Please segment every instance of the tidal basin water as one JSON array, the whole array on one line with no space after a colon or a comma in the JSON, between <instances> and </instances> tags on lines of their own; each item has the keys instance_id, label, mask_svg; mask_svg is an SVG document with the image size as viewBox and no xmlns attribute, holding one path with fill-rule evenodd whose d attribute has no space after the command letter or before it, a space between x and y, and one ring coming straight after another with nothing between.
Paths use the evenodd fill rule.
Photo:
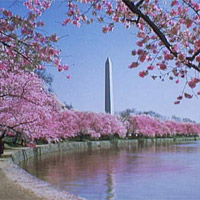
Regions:
<instances>
[{"instance_id":1,"label":"tidal basin water","mask_svg":"<svg viewBox=\"0 0 200 200\"><path fill-rule=\"evenodd\" d=\"M151 144L147 145L141 144L134 147L119 148L115 148L107 150L96 151L88 151L72 153L64 152L47 155L28 160L21 165L25 170L39 178L51 183L56 187L90 200L200 200L200 141L195 142L191 142L175 144L164 143L160 144Z\"/></svg>"}]
</instances>

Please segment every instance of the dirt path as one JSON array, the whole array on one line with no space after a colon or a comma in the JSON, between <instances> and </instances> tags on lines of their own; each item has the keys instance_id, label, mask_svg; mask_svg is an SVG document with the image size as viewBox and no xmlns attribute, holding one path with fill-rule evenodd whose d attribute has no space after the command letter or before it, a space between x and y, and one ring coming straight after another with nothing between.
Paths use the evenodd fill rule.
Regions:
<instances>
[{"instance_id":1,"label":"dirt path","mask_svg":"<svg viewBox=\"0 0 200 200\"><path fill-rule=\"evenodd\" d=\"M44 200L41 198L39 198L35 196L32 192L23 188L17 184L14 183L6 177L2 170L0 168L0 200Z\"/></svg>"}]
</instances>

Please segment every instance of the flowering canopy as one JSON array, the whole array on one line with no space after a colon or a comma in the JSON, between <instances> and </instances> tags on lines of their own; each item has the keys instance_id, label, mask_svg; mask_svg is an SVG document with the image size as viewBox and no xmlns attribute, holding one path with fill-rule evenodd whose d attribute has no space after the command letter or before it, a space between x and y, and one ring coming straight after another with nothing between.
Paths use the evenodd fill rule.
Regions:
<instances>
[{"instance_id":1,"label":"flowering canopy","mask_svg":"<svg viewBox=\"0 0 200 200\"><path fill-rule=\"evenodd\" d=\"M162 137L180 135L190 136L195 135L199 135L200 133L200 124L190 123L183 123L172 121L163 121L163 122L157 119L144 115L133 115L129 117L125 123L126 124L127 132L128 134L132 134L133 136L137 136L156 137Z\"/></svg>"},{"instance_id":2,"label":"flowering canopy","mask_svg":"<svg viewBox=\"0 0 200 200\"><path fill-rule=\"evenodd\" d=\"M36 69L44 69L46 64L50 63L55 65L59 71L68 70L70 66L66 65L62 65L59 55L61 51L55 48L54 44L59 40L58 35L54 34L47 36L35 30L39 30L38 28L45 26L44 22L38 20L38 14L31 12L28 13L28 17L24 18L18 15L15 15L10 11L2 8L0 12L2 13L2 17L0 19L0 70L8 67L12 70L26 70L32 71Z\"/></svg>"},{"instance_id":3,"label":"flowering canopy","mask_svg":"<svg viewBox=\"0 0 200 200\"><path fill-rule=\"evenodd\" d=\"M6 131L6 135L15 135L19 133L27 140L32 141L40 139L44 139L49 142L52 141L59 141L63 139L72 138L81 135L89 135L93 138L98 138L104 135L113 135L117 134L121 137L126 137L126 130L122 122L121 122L114 116L107 114L88 113L72 111L73 110L62 110L60 104L53 94L49 93L44 86L44 82L40 79L34 73L26 72L19 70L16 72L8 71L4 69L0 74L0 132Z\"/></svg>"},{"instance_id":4,"label":"flowering canopy","mask_svg":"<svg viewBox=\"0 0 200 200\"><path fill-rule=\"evenodd\" d=\"M78 125L80 129L80 133L85 134L91 135L94 138L98 138L102 136L109 136L117 134L118 136L123 138L124 137L126 136L126 130L122 122L115 116L109 114L105 114L101 113L100 114L89 112L77 112L77 114L79 117L79 121Z\"/></svg>"},{"instance_id":5,"label":"flowering canopy","mask_svg":"<svg viewBox=\"0 0 200 200\"><path fill-rule=\"evenodd\" d=\"M145 116L131 116L123 122L115 116L108 114L85 112L79 112L71 110L62 110L60 104L56 98L45 89L43 81L37 77L34 73L26 72L19 70L16 72L2 70L0 77L0 132L6 131L6 135L14 135L20 133L27 140L32 141L36 141L40 139L44 139L49 142L54 141L58 141L79 136L89 135L91 138L95 138L97 139L104 136L112 136L117 135L122 138L126 137L126 135L131 133L136 136L157 137L163 137L177 135L200 135L200 124L180 123L169 121L161 122L160 120Z\"/></svg>"},{"instance_id":6,"label":"flowering canopy","mask_svg":"<svg viewBox=\"0 0 200 200\"><path fill-rule=\"evenodd\" d=\"M15 134L17 133L21 133L27 136L32 140L36 138L40 138L41 136L50 137L49 134L52 126L51 125L53 121L53 116L60 111L60 107L56 99L53 95L49 93L45 90L43 81L33 74L22 71L18 71L17 73L12 72L2 71L0 74L0 131L5 130L9 133Z\"/></svg>"},{"instance_id":7,"label":"flowering canopy","mask_svg":"<svg viewBox=\"0 0 200 200\"><path fill-rule=\"evenodd\" d=\"M130 64L129 68L134 68L145 62L147 67L138 74L142 78L150 74L156 69L160 71L158 75L151 75L153 79L160 77L163 81L167 76L169 80L175 80L176 83L179 83L179 79L184 79L188 87L193 89L200 81L199 75L200 69L200 0L170 0L168 1L154 0L74 0L72 1L66 1L67 14L67 18L63 21L62 25L72 24L78 27L80 27L82 23L90 24L96 21L103 23L102 31L105 33L112 31L117 23L123 23L127 29L132 26L137 29L137 48L132 51L132 55L134 56L134 61ZM25 4L33 12L41 14L45 9L49 8L53 0L36 0L38 1L27 0ZM182 95L177 98L176 104L178 104L183 97L188 98L192 98L193 95L186 93L184 90ZM191 70L198 73L191 74ZM198 96L200 91L197 91Z\"/></svg>"},{"instance_id":8,"label":"flowering canopy","mask_svg":"<svg viewBox=\"0 0 200 200\"><path fill-rule=\"evenodd\" d=\"M39 21L38 18L44 11L50 7L53 0L26 0L25 5L30 11L27 17L23 17L13 14L10 10L1 9L0 26L0 131L7 131L7 134L13 134L22 133L33 141L44 137L47 141L64 139L86 134L96 138L107 135L113 135L117 134L121 137L125 137L126 132L136 134L147 136L162 136L178 134L200 134L200 125L196 124L169 122L163 122L144 116L132 116L125 122L125 126L117 117L106 114L85 113L66 110L62 111L59 104L54 96L46 91L44 87L44 83L38 77L32 73L36 69L43 69L47 63L53 64L61 71L70 69L68 65L63 65L59 57L60 51L54 45L59 39L56 34L46 36L37 30L45 25L44 21ZM132 51L135 60L130 64L129 68L135 68L144 63L148 63L145 68L138 75L143 78L157 69L160 73L159 77L163 79L167 77L179 84L179 79L185 79L188 87L192 89L196 88L200 81L199 73L200 71L200 0L170 0L168 1L150 0L73 0L71 1L66 1L67 13L67 17L62 24L64 26L70 23L78 27L83 23L89 24L96 20L104 24L102 30L104 34L114 30L116 23L123 23L127 29L132 26L137 29L137 48ZM184 97L189 99L194 96L184 91L178 98L175 104L178 104ZM158 76L152 75L155 80ZM196 92L200 96L200 90ZM66 78L71 78L68 74ZM193 71L197 73L190 73Z\"/></svg>"},{"instance_id":9,"label":"flowering canopy","mask_svg":"<svg viewBox=\"0 0 200 200\"><path fill-rule=\"evenodd\" d=\"M124 24L126 28L133 27L137 29L137 48L132 51L135 60L129 66L129 68L134 68L139 66L140 64L145 63L146 67L140 71L139 76L143 78L148 75L159 71L159 75L150 75L154 79L158 78L173 80L179 84L180 79L184 79L188 88L194 89L200 82L199 74L200 70L200 0L170 0L168 1L154 0L73 0L64 2L67 10L66 13L67 16L62 25L72 24L79 27L84 23L89 24L97 21L103 24L102 33L113 31L116 24L120 23ZM53 46L53 43L58 41L58 37L54 34L50 36L45 36L34 29L38 27L44 26L44 22L37 19L45 10L50 8L54 0L26 0L24 5L31 11L26 19L17 15L13 15L10 11L2 9L3 17L0 18L0 47L2 58L10 61L10 64L16 64L20 60L20 68L43 68L45 63L53 63L57 66L59 71L66 70L70 67L67 65L62 65L59 56L60 51ZM184 89L183 93L178 97L174 104L179 104L182 98L192 98L193 96ZM195 94L200 95L200 91L197 90ZM1 63L0 67L4 67ZM198 73L190 73L194 71ZM71 76L67 75L68 79Z\"/></svg>"}]
</instances>

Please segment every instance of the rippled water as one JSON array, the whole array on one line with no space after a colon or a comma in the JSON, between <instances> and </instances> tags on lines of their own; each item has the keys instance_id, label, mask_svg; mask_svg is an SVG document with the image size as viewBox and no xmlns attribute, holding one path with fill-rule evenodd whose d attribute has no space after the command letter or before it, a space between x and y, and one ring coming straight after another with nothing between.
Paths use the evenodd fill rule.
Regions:
<instances>
[{"instance_id":1,"label":"rippled water","mask_svg":"<svg viewBox=\"0 0 200 200\"><path fill-rule=\"evenodd\" d=\"M98 151L92 151L78 152L71 154L65 152L42 156L28 161L22 164L22 167L35 176L51 183L57 187L90 200L176 200L200 200L200 141L180 144L154 144L145 146L141 145L119 149L114 149Z\"/></svg>"}]
</instances>

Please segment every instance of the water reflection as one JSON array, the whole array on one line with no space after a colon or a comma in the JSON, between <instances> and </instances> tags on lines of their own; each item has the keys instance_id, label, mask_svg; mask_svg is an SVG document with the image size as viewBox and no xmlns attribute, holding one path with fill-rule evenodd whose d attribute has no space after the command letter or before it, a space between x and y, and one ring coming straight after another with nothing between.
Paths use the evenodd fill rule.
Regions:
<instances>
[{"instance_id":1,"label":"water reflection","mask_svg":"<svg viewBox=\"0 0 200 200\"><path fill-rule=\"evenodd\" d=\"M195 200L200 199L200 193L199 189L200 185L200 142L194 142L179 144L173 144L169 143L155 143L149 144L141 143L137 145L124 148L116 148L108 150L96 151L78 152L71 154L66 152L56 153L33 159L22 164L26 170L40 178L45 180L61 188L91 200L119 200L146 199L150 200L181 199L190 199Z\"/></svg>"},{"instance_id":2,"label":"water reflection","mask_svg":"<svg viewBox=\"0 0 200 200\"><path fill-rule=\"evenodd\" d=\"M115 189L115 177L113 169L113 167L111 167L107 169L107 176L106 181L107 189L106 194L107 192L107 196L106 200L114 200L116 198Z\"/></svg>"}]
</instances>

